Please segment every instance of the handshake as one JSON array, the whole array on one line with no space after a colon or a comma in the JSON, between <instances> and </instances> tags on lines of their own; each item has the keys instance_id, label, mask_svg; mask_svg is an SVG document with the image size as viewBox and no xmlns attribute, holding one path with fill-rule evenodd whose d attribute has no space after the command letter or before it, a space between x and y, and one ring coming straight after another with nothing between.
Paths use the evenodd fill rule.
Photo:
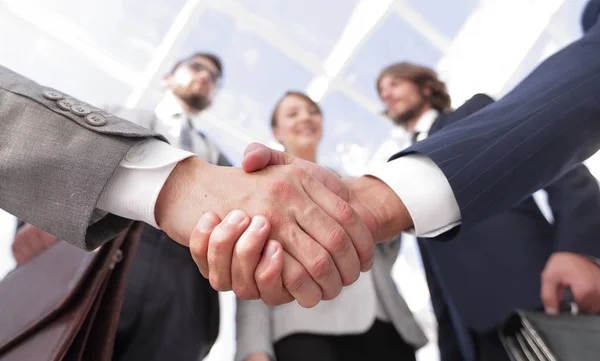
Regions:
<instances>
[{"instance_id":1,"label":"handshake","mask_svg":"<svg viewBox=\"0 0 600 361\"><path fill-rule=\"evenodd\" d=\"M208 278L213 288L219 291L231 290L242 299L262 299L267 305L277 305L297 300L303 307L313 307L320 301L334 299L344 286L350 285L358 279L360 272L369 270L374 263L374 244L389 238L412 226L412 221L404 205L393 190L379 179L367 176L354 179L341 179L334 173L315 164L269 148L259 144L252 144L246 150L241 169L215 166L193 157L180 162L173 171L161 191L156 203L155 214L158 225L174 240L189 247L193 258L203 276Z\"/></svg>"}]
</instances>

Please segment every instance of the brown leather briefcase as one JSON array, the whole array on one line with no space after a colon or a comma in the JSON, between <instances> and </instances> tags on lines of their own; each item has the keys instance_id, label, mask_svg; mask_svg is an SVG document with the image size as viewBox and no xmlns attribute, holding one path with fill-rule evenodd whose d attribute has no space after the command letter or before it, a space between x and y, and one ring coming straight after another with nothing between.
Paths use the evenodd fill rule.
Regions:
<instances>
[{"instance_id":1,"label":"brown leather briefcase","mask_svg":"<svg viewBox=\"0 0 600 361\"><path fill-rule=\"evenodd\" d=\"M34 259L16 269L0 282L0 361L49 361L66 360L107 361L111 359L117 324L122 304L128 270L133 260L141 229L140 224L136 222L130 229L93 252L87 252L61 241Z\"/></svg>"}]
</instances>

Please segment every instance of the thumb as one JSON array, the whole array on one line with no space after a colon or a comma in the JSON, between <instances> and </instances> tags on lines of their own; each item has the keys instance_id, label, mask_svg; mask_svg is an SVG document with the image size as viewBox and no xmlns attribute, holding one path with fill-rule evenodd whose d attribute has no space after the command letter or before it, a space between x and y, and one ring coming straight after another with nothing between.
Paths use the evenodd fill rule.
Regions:
<instances>
[{"instance_id":1,"label":"thumb","mask_svg":"<svg viewBox=\"0 0 600 361\"><path fill-rule=\"evenodd\" d=\"M286 153L275 150L259 143L251 143L246 149L244 153L244 158L242 161L242 167L244 171L248 173L260 170L268 166L277 165L284 165L289 164L293 161L294 157Z\"/></svg>"}]
</instances>

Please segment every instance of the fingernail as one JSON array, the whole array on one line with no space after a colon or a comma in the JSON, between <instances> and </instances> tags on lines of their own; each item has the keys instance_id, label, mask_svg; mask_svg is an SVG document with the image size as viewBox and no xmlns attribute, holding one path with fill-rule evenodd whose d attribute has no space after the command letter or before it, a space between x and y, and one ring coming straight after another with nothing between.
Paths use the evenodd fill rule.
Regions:
<instances>
[{"instance_id":1,"label":"fingernail","mask_svg":"<svg viewBox=\"0 0 600 361\"><path fill-rule=\"evenodd\" d=\"M269 242L265 250L265 252L264 256L269 259L269 262L272 259L277 252L278 248L274 242Z\"/></svg>"},{"instance_id":2,"label":"fingernail","mask_svg":"<svg viewBox=\"0 0 600 361\"><path fill-rule=\"evenodd\" d=\"M558 313L559 312L555 309L550 307L546 307L545 310L546 313L550 315L557 315Z\"/></svg>"},{"instance_id":3,"label":"fingernail","mask_svg":"<svg viewBox=\"0 0 600 361\"><path fill-rule=\"evenodd\" d=\"M244 220L245 216L245 215L242 211L238 210L233 210L235 211L230 212L227 217L227 222L231 224L236 224L240 223Z\"/></svg>"},{"instance_id":4,"label":"fingernail","mask_svg":"<svg viewBox=\"0 0 600 361\"><path fill-rule=\"evenodd\" d=\"M257 216L253 218L249 228L253 231L260 231L266 224L266 220L261 216Z\"/></svg>"},{"instance_id":5,"label":"fingernail","mask_svg":"<svg viewBox=\"0 0 600 361\"><path fill-rule=\"evenodd\" d=\"M213 220L210 214L206 213L202 215L198 224L198 228L201 232L206 233L212 232L213 228L214 230L214 225Z\"/></svg>"}]
</instances>

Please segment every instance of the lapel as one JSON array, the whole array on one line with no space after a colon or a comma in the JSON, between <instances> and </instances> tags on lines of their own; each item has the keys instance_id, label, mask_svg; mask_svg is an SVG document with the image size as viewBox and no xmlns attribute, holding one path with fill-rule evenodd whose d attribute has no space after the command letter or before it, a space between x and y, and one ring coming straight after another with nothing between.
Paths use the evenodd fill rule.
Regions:
<instances>
[{"instance_id":1,"label":"lapel","mask_svg":"<svg viewBox=\"0 0 600 361\"><path fill-rule=\"evenodd\" d=\"M428 136L430 136L439 130L444 127L444 122L445 124L448 114L449 113L441 113L432 125L429 131Z\"/></svg>"}]
</instances>

